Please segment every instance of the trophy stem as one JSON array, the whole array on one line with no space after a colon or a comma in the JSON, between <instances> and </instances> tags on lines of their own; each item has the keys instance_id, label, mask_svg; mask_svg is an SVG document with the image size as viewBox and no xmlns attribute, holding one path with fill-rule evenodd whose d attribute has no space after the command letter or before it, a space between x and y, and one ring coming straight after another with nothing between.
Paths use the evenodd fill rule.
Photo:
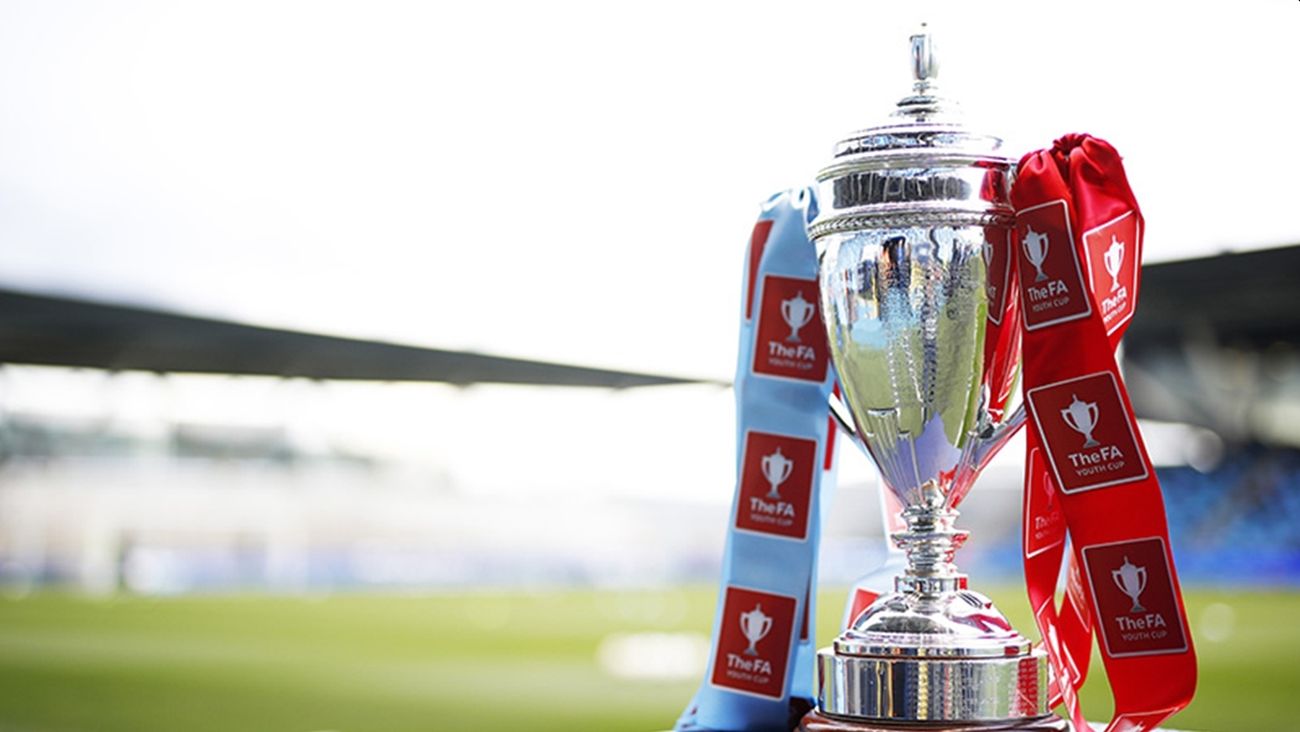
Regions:
<instances>
[{"instance_id":1,"label":"trophy stem","mask_svg":"<svg viewBox=\"0 0 1300 732\"><path fill-rule=\"evenodd\" d=\"M933 595L965 589L966 577L958 571L953 561L954 554L969 537L969 532L953 527L959 512L954 509L911 506L901 513L908 528L891 536L904 551L908 562L904 573L895 579L895 591Z\"/></svg>"}]
</instances>

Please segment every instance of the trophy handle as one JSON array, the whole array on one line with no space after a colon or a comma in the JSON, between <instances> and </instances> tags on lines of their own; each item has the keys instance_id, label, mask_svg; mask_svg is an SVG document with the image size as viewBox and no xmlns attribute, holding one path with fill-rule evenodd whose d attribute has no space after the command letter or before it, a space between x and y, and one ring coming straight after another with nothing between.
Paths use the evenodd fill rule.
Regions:
<instances>
[{"instance_id":1,"label":"trophy handle","mask_svg":"<svg viewBox=\"0 0 1300 732\"><path fill-rule=\"evenodd\" d=\"M850 410L841 398L832 393L828 397L828 406L831 415L841 430L850 438L850 442L856 446L868 459L873 459L866 445L861 438L854 419Z\"/></svg>"},{"instance_id":2,"label":"trophy handle","mask_svg":"<svg viewBox=\"0 0 1300 732\"><path fill-rule=\"evenodd\" d=\"M857 438L859 434L857 429L851 412L841 398L833 393L828 395L828 404L831 416L835 419L841 430L851 437ZM860 440L853 440L861 446Z\"/></svg>"},{"instance_id":3,"label":"trophy handle","mask_svg":"<svg viewBox=\"0 0 1300 732\"><path fill-rule=\"evenodd\" d=\"M1138 581L1139 587L1136 594L1141 595L1144 591L1147 585L1147 581L1148 575L1145 567L1138 567Z\"/></svg>"},{"instance_id":4,"label":"trophy handle","mask_svg":"<svg viewBox=\"0 0 1300 732\"><path fill-rule=\"evenodd\" d=\"M763 620L762 629L757 635L755 642L764 639L771 629L774 621L772 617L764 616Z\"/></svg>"},{"instance_id":5,"label":"trophy handle","mask_svg":"<svg viewBox=\"0 0 1300 732\"><path fill-rule=\"evenodd\" d=\"M1089 429L1087 430L1089 433L1096 427L1099 414L1099 409L1096 403L1089 402L1088 405L1088 414L1090 422Z\"/></svg>"},{"instance_id":6,"label":"trophy handle","mask_svg":"<svg viewBox=\"0 0 1300 732\"><path fill-rule=\"evenodd\" d=\"M990 427L975 437L972 451L977 469L983 468L1018 430L1025 425L1026 417L1025 406L1022 401L1003 423ZM865 454L870 458L870 453L860 436L851 412L841 398L832 393L828 397L828 404L831 416L835 419L840 429L852 438L852 442Z\"/></svg>"},{"instance_id":7,"label":"trophy handle","mask_svg":"<svg viewBox=\"0 0 1300 732\"><path fill-rule=\"evenodd\" d=\"M781 314L784 321L793 328L792 308L791 307L792 301L786 300L781 302Z\"/></svg>"},{"instance_id":8,"label":"trophy handle","mask_svg":"<svg viewBox=\"0 0 1300 732\"><path fill-rule=\"evenodd\" d=\"M1025 405L1022 401L1015 409L1009 417L1000 424L989 427L982 433L975 436L972 454L975 460L974 464L977 471L983 468L1018 430L1025 424L1026 418Z\"/></svg>"}]
</instances>

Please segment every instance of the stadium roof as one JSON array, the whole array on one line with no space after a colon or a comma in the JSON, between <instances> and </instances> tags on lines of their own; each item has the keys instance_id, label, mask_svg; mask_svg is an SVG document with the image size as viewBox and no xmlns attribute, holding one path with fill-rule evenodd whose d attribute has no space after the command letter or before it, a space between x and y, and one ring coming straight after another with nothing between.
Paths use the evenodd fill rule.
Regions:
<instances>
[{"instance_id":1,"label":"stadium roof","mask_svg":"<svg viewBox=\"0 0 1300 732\"><path fill-rule=\"evenodd\" d=\"M1145 418L1197 425L1208 428L1228 442L1300 446L1300 425L1293 416L1300 413L1300 270L1300 245L1144 266L1139 308L1124 341L1124 369L1134 409Z\"/></svg>"},{"instance_id":2,"label":"stadium roof","mask_svg":"<svg viewBox=\"0 0 1300 732\"><path fill-rule=\"evenodd\" d=\"M1143 267L1139 307L1124 341L1129 356L1146 349L1175 347L1190 338L1213 341L1217 345L1253 350L1269 348L1279 343L1300 345L1300 249L1300 245L1147 265Z\"/></svg>"},{"instance_id":3,"label":"stadium roof","mask_svg":"<svg viewBox=\"0 0 1300 732\"><path fill-rule=\"evenodd\" d=\"M0 362L121 370L239 374L326 379L445 382L454 384L497 383L618 388L670 384L721 382L577 366L283 330L129 306L0 289Z\"/></svg>"},{"instance_id":4,"label":"stadium roof","mask_svg":"<svg viewBox=\"0 0 1300 732\"><path fill-rule=\"evenodd\" d=\"M160 372L187 372L387 381L430 381L456 384L501 383L618 388L666 384L726 382L603 369L284 330L130 306L0 289L0 362ZM1147 265L1143 270L1140 307L1125 338L1125 365L1134 406L1143 417L1199 424L1233 440L1263 439L1244 405L1291 400L1289 382L1242 375L1243 362L1255 374L1269 358L1296 353L1300 342L1300 245Z\"/></svg>"}]
</instances>

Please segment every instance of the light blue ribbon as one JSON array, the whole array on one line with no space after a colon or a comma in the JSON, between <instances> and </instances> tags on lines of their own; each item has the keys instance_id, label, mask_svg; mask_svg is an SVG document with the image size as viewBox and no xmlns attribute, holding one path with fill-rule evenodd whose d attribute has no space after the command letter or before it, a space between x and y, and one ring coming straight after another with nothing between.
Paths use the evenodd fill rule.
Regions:
<instances>
[{"instance_id":1,"label":"light blue ribbon","mask_svg":"<svg viewBox=\"0 0 1300 732\"><path fill-rule=\"evenodd\" d=\"M817 214L813 190L806 188L777 193L764 204L758 223L772 222L765 242L750 242L763 247L751 293L750 256L746 258L741 310L741 331L735 382L736 410L736 483L727 536L719 598L713 626L712 648L703 684L676 724L677 731L788 731L813 698L813 665L815 658L815 593L818 544L835 481L834 460L827 471L823 463L829 435L827 400L836 378L827 353L826 377L820 383L758 373L753 370L757 348L769 346L757 343L766 277L777 276L817 280L817 259L804 227ZM753 430L816 441L817 458L809 500L807 537L801 540L736 529L736 519L741 501L741 474L746 436ZM720 686L712 683L723 624L739 622L735 617L724 618L724 599L730 586L797 598L781 697L771 698ZM806 332L818 333L823 325L811 321ZM807 638L800 639L802 619L807 618ZM752 317L746 317L747 304L752 302ZM848 444L842 440L835 452Z\"/></svg>"}]
</instances>

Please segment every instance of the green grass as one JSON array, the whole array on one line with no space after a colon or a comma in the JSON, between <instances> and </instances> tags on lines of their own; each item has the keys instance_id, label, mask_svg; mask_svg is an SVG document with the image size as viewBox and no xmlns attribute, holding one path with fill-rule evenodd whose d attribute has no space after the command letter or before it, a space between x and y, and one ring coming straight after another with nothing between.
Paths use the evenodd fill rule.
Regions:
<instances>
[{"instance_id":1,"label":"green grass","mask_svg":"<svg viewBox=\"0 0 1300 732\"><path fill-rule=\"evenodd\" d=\"M320 599L259 596L91 599L52 593L0 600L0 732L226 731L543 730L650 730L668 728L699 682L636 683L607 676L596 663L596 646L609 633L648 630L709 632L715 591L698 589L633 593L571 591L406 597L351 594ZM1212 609L1222 641L1198 637L1202 678L1196 702L1174 721L1182 728L1207 730L1291 730L1289 706L1300 687L1299 593L1216 593L1199 591L1187 597L1195 631L1210 604L1227 604L1236 616L1229 629L1223 608ZM1099 671L1085 688L1085 704L1091 718L1106 719L1110 700ZM1033 629L1020 591L993 593L1020 629ZM825 594L818 631L823 642L834 635L841 592Z\"/></svg>"}]
</instances>

